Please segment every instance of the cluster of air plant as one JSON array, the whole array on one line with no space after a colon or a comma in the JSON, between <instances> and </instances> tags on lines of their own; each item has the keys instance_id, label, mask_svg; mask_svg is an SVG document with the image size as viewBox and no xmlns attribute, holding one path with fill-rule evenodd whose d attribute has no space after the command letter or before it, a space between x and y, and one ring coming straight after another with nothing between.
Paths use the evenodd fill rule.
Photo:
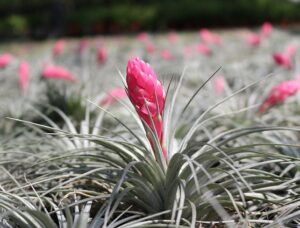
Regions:
<instances>
[{"instance_id":1,"label":"cluster of air plant","mask_svg":"<svg viewBox=\"0 0 300 228\"><path fill-rule=\"evenodd\" d=\"M110 58L114 59L113 52L108 52L102 42L97 47L93 57L89 56L88 43L84 40L79 44L75 67L71 69L61 67L69 64L70 59L65 57L65 41L60 40L53 45L52 64L46 62L38 66L36 82L33 75L29 84L29 65L19 61L20 87L30 95L33 83L42 84L45 89L38 102L21 118L26 120L4 120L10 124L10 131L0 131L5 137L0 137L1 168L0 181L0 227L58 227L62 228L85 227L219 227L273 227L296 226L300 224L299 177L299 138L297 96L300 87L298 77L287 80L252 78L269 74L269 67L276 64L283 69L280 73L288 77L296 73L297 65L294 45L288 45L284 52L272 55L266 51L273 26L266 23L258 33L246 37L247 46L238 54L230 48L240 45L206 29L199 31L200 41L182 47L182 38L173 33L168 34L167 41L173 48L160 47L149 34L143 33L137 37L145 51L139 53L151 62L152 66L137 57L130 59L127 64L126 78L122 76L124 87L116 87L106 93L100 87L105 83L104 74L111 83ZM181 68L183 60L192 66L192 71L188 68L180 75L175 74L170 77L162 70L166 65L171 72ZM130 45L123 40L123 50L116 53L114 61L121 62L128 57L117 53L126 52ZM221 62L224 68L207 79L205 74ZM13 57L4 54L0 59L0 68L6 66ZM243 53L247 51L258 56L252 59L241 60ZM101 92L100 96L95 96L94 88ZM84 67L92 58L91 65ZM73 92L80 89L80 95ZM284 102L281 107L273 107Z\"/></svg>"},{"instance_id":2,"label":"cluster of air plant","mask_svg":"<svg viewBox=\"0 0 300 228\"><path fill-rule=\"evenodd\" d=\"M92 129L90 125L90 111L86 113L79 130L72 125L72 121L61 111L55 110L66 123L66 127L62 128L41 113L49 126L23 121L31 130L28 137L32 142L24 148L3 143L1 150L4 157L0 196L1 202L2 226L7 227L153 227L193 227L209 225L224 226L286 226L299 224L299 201L298 158L282 151L297 149L297 145L290 144L289 136L284 134L285 142L277 140L280 135L279 131L297 133L300 129L288 127L256 126L245 126L213 132L216 123L222 124L226 116L221 114L211 115L215 108L227 101L235 94L246 90L249 86L222 100L201 113L194 112L190 104L196 101L198 94L208 81L202 84L184 105L179 107L176 104L183 80L184 72L175 87L171 81L166 90L149 64L138 58L133 58L128 61L125 83L127 88L113 91L103 98L97 120ZM106 109L115 99L119 101L130 114L131 119L128 123ZM101 129L104 115L109 116L121 125L107 132ZM27 160L18 160L14 153L22 155L28 151ZM127 93L132 106L120 100ZM235 113L248 111L244 108ZM134 121L139 128L132 127Z\"/></svg>"}]
</instances>

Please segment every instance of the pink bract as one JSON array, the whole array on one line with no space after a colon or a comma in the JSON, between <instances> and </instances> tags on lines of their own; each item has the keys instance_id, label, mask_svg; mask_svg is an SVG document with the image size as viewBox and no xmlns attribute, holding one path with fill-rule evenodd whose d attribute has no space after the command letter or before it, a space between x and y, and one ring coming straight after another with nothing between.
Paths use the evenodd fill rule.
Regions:
<instances>
[{"instance_id":1,"label":"pink bract","mask_svg":"<svg viewBox=\"0 0 300 228\"><path fill-rule=\"evenodd\" d=\"M127 95L127 94L124 88L115 88L108 92L108 94L101 100L100 104L103 106L106 105L110 105L116 102L117 99L121 99L126 97Z\"/></svg>"},{"instance_id":2,"label":"pink bract","mask_svg":"<svg viewBox=\"0 0 300 228\"><path fill-rule=\"evenodd\" d=\"M217 34L212 32L205 28L203 29L201 29L199 33L200 33L200 36L203 42L211 44L219 44L217 45L221 44L221 37Z\"/></svg>"},{"instance_id":3,"label":"pink bract","mask_svg":"<svg viewBox=\"0 0 300 228\"><path fill-rule=\"evenodd\" d=\"M283 53L285 53L283 54L289 58L295 57L293 56L296 54L297 46L293 44L288 44L290 45L287 45Z\"/></svg>"},{"instance_id":4,"label":"pink bract","mask_svg":"<svg viewBox=\"0 0 300 228\"><path fill-rule=\"evenodd\" d=\"M251 45L256 47L260 45L261 41L261 37L257 34L253 33L251 33L247 35L246 39L247 43Z\"/></svg>"},{"instance_id":5,"label":"pink bract","mask_svg":"<svg viewBox=\"0 0 300 228\"><path fill-rule=\"evenodd\" d=\"M98 63L102 64L106 61L107 57L107 52L105 48L104 47L100 47L99 49L98 47L97 53L97 57Z\"/></svg>"},{"instance_id":6,"label":"pink bract","mask_svg":"<svg viewBox=\"0 0 300 228\"><path fill-rule=\"evenodd\" d=\"M195 47L198 52L204 55L209 56L213 53L212 52L210 48L205 44L201 43L200 43L195 46L197 47Z\"/></svg>"},{"instance_id":7,"label":"pink bract","mask_svg":"<svg viewBox=\"0 0 300 228\"><path fill-rule=\"evenodd\" d=\"M282 53L274 53L273 56L274 61L280 66L284 67L282 68L291 69L292 67L292 59L294 56L296 52L297 46L293 44L288 44Z\"/></svg>"},{"instance_id":8,"label":"pink bract","mask_svg":"<svg viewBox=\"0 0 300 228\"><path fill-rule=\"evenodd\" d=\"M145 41L149 40L149 37L148 33L144 32L142 32L137 35L137 39L142 42L147 42Z\"/></svg>"},{"instance_id":9,"label":"pink bract","mask_svg":"<svg viewBox=\"0 0 300 228\"><path fill-rule=\"evenodd\" d=\"M78 45L78 49L79 53L82 53L88 48L89 44L88 40L84 39L82 41L81 39Z\"/></svg>"},{"instance_id":10,"label":"pink bract","mask_svg":"<svg viewBox=\"0 0 300 228\"><path fill-rule=\"evenodd\" d=\"M264 22L261 28L261 34L263 38L265 38L269 37L273 29L273 27L271 23L269 22Z\"/></svg>"},{"instance_id":11,"label":"pink bract","mask_svg":"<svg viewBox=\"0 0 300 228\"><path fill-rule=\"evenodd\" d=\"M171 43L173 43L177 42L178 38L178 36L176 32L169 32L167 36L168 41Z\"/></svg>"},{"instance_id":12,"label":"pink bract","mask_svg":"<svg viewBox=\"0 0 300 228\"><path fill-rule=\"evenodd\" d=\"M148 42L146 45L146 50L148 54L149 52L149 54L154 52L155 50L155 46L152 42Z\"/></svg>"},{"instance_id":13,"label":"pink bract","mask_svg":"<svg viewBox=\"0 0 300 228\"><path fill-rule=\"evenodd\" d=\"M8 53L3 53L5 54L0 55L0 68L4 68L10 64L13 59L12 55Z\"/></svg>"},{"instance_id":14,"label":"pink bract","mask_svg":"<svg viewBox=\"0 0 300 228\"><path fill-rule=\"evenodd\" d=\"M172 59L172 57L173 57L171 52L169 50L165 49L166 50L162 50L160 53L160 55L163 59L168 60Z\"/></svg>"},{"instance_id":15,"label":"pink bract","mask_svg":"<svg viewBox=\"0 0 300 228\"><path fill-rule=\"evenodd\" d=\"M57 56L58 55L62 54L63 50L64 52L65 46L65 41L63 40L60 40L56 41L53 47L53 55Z\"/></svg>"},{"instance_id":16,"label":"pink bract","mask_svg":"<svg viewBox=\"0 0 300 228\"><path fill-rule=\"evenodd\" d=\"M291 63L291 59L287 56L285 54L279 53L274 53L273 56L274 61L280 66L282 66L282 67L287 69L291 69L292 65Z\"/></svg>"},{"instance_id":17,"label":"pink bract","mask_svg":"<svg viewBox=\"0 0 300 228\"><path fill-rule=\"evenodd\" d=\"M135 108L139 116L148 126L154 132L156 132L160 142L162 145L163 135L163 121L162 119L165 101L165 94L164 89L150 65L137 57L129 59L127 66L127 73L126 80L127 84L128 96L131 102ZM154 124L154 129L151 123L151 118Z\"/></svg>"},{"instance_id":18,"label":"pink bract","mask_svg":"<svg viewBox=\"0 0 300 228\"><path fill-rule=\"evenodd\" d=\"M288 80L290 81L285 81L280 83L272 88L271 91L261 106L260 106L259 110L262 114L264 112L273 106L284 102L287 98L292 96L296 94L299 91L300 87L300 82L296 80Z\"/></svg>"},{"instance_id":19,"label":"pink bract","mask_svg":"<svg viewBox=\"0 0 300 228\"><path fill-rule=\"evenodd\" d=\"M76 81L76 79L72 73L68 70L61 66L49 65L42 70L42 76L45 78L50 78L61 79L69 81Z\"/></svg>"},{"instance_id":20,"label":"pink bract","mask_svg":"<svg viewBox=\"0 0 300 228\"><path fill-rule=\"evenodd\" d=\"M22 61L19 66L18 71L19 79L19 83L20 87L24 94L25 92L26 94L27 88L28 90L29 80L29 76L30 70L29 65L26 61Z\"/></svg>"},{"instance_id":21,"label":"pink bract","mask_svg":"<svg viewBox=\"0 0 300 228\"><path fill-rule=\"evenodd\" d=\"M218 77L214 80L214 86L215 92L219 95L224 92L226 82L224 76L222 75Z\"/></svg>"}]
</instances>

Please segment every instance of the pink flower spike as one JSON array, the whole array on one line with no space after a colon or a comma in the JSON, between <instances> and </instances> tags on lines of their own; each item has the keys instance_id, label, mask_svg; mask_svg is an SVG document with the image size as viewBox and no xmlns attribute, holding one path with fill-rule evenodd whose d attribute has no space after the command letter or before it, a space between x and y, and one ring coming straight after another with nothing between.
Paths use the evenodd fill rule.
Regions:
<instances>
[{"instance_id":1,"label":"pink flower spike","mask_svg":"<svg viewBox=\"0 0 300 228\"><path fill-rule=\"evenodd\" d=\"M215 91L218 95L222 94L225 88L226 81L225 80L224 76L222 75L218 77L213 81L214 83L214 87Z\"/></svg>"},{"instance_id":2,"label":"pink flower spike","mask_svg":"<svg viewBox=\"0 0 300 228\"><path fill-rule=\"evenodd\" d=\"M163 59L167 60L171 60L173 56L172 55L172 54L169 50L165 49L166 50L162 50L160 53L160 55Z\"/></svg>"},{"instance_id":3,"label":"pink flower spike","mask_svg":"<svg viewBox=\"0 0 300 228\"><path fill-rule=\"evenodd\" d=\"M65 41L63 40L59 40L57 41L56 41L53 47L53 54L54 56L58 56L58 55L62 54L65 48Z\"/></svg>"},{"instance_id":4,"label":"pink flower spike","mask_svg":"<svg viewBox=\"0 0 300 228\"><path fill-rule=\"evenodd\" d=\"M263 113L273 106L284 102L287 98L292 96L296 94L299 91L300 87L300 82L296 80L288 80L290 81L285 81L280 83L272 88L271 91L261 106L260 105L259 112L262 113Z\"/></svg>"},{"instance_id":5,"label":"pink flower spike","mask_svg":"<svg viewBox=\"0 0 300 228\"><path fill-rule=\"evenodd\" d=\"M221 37L217 34L212 32L205 28L203 29L201 29L199 33L200 33L200 36L203 42L210 44L215 44L220 45L221 43Z\"/></svg>"},{"instance_id":6,"label":"pink flower spike","mask_svg":"<svg viewBox=\"0 0 300 228\"><path fill-rule=\"evenodd\" d=\"M19 83L20 87L24 94L25 93L26 93L28 88L29 82L29 76L30 70L29 65L26 61L22 61L19 66L18 71L19 79Z\"/></svg>"},{"instance_id":7,"label":"pink flower spike","mask_svg":"<svg viewBox=\"0 0 300 228\"><path fill-rule=\"evenodd\" d=\"M2 69L9 65L13 59L12 55L8 53L3 53L5 54L0 55L0 69Z\"/></svg>"},{"instance_id":8,"label":"pink flower spike","mask_svg":"<svg viewBox=\"0 0 300 228\"><path fill-rule=\"evenodd\" d=\"M212 53L211 49L206 45L202 43L196 45L196 50L200 53L207 56L210 56Z\"/></svg>"},{"instance_id":9,"label":"pink flower spike","mask_svg":"<svg viewBox=\"0 0 300 228\"><path fill-rule=\"evenodd\" d=\"M292 66L290 58L283 54L279 53L274 53L273 56L274 61L280 66L281 66L286 69L291 69Z\"/></svg>"},{"instance_id":10,"label":"pink flower spike","mask_svg":"<svg viewBox=\"0 0 300 228\"><path fill-rule=\"evenodd\" d=\"M63 67L59 66L49 65L42 70L42 75L44 78L48 78L61 79L69 81L75 81L77 80L70 71L69 71Z\"/></svg>"},{"instance_id":11,"label":"pink flower spike","mask_svg":"<svg viewBox=\"0 0 300 228\"><path fill-rule=\"evenodd\" d=\"M127 95L127 94L124 88L115 88L108 92L108 94L100 101L100 105L102 106L106 105L110 105L116 102L118 100L116 99L121 99L126 97Z\"/></svg>"},{"instance_id":12,"label":"pink flower spike","mask_svg":"<svg viewBox=\"0 0 300 228\"><path fill-rule=\"evenodd\" d=\"M251 33L247 35L246 38L247 43L255 47L258 47L260 45L261 41L261 37L258 35L254 33Z\"/></svg>"},{"instance_id":13,"label":"pink flower spike","mask_svg":"<svg viewBox=\"0 0 300 228\"><path fill-rule=\"evenodd\" d=\"M107 57L107 52L105 48L104 47L100 47L99 49L98 47L97 54L97 59L99 64L102 64L106 61Z\"/></svg>"},{"instance_id":14,"label":"pink flower spike","mask_svg":"<svg viewBox=\"0 0 300 228\"><path fill-rule=\"evenodd\" d=\"M273 27L271 23L269 22L264 22L261 28L261 34L263 38L265 38L269 37L273 29Z\"/></svg>"},{"instance_id":15,"label":"pink flower spike","mask_svg":"<svg viewBox=\"0 0 300 228\"><path fill-rule=\"evenodd\" d=\"M165 94L164 89L150 65L146 63L142 60L137 57L129 59L127 66L127 73L126 77L128 96L135 109L139 116L151 130L157 134L160 143L163 149L162 143L163 141L163 114L165 102ZM167 160L167 154L164 150L164 156ZM150 142L153 147L153 143L149 137ZM151 118L154 124L154 129L152 125Z\"/></svg>"}]
</instances>

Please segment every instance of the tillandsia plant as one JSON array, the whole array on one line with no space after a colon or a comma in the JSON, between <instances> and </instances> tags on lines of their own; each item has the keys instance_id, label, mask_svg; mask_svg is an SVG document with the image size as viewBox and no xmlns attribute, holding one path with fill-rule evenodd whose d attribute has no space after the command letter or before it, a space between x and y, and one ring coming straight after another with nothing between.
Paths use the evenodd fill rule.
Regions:
<instances>
[{"instance_id":1,"label":"tillandsia plant","mask_svg":"<svg viewBox=\"0 0 300 228\"><path fill-rule=\"evenodd\" d=\"M187 227L195 227L203 222L227 221L228 227L240 224L265 223L273 223L268 217L279 218L284 209L283 205L290 207L291 211L295 212L296 207L289 205L295 197L286 191L280 192L276 190L279 183L283 186L288 177L283 172L278 175L268 175L265 170L276 167L281 163L287 162L294 165L294 158L281 155L276 150L276 145L252 136L253 133L276 130L276 128L268 127L258 127L230 130L209 139L197 140L195 134L201 137L199 131L211 118L204 118L206 114L218 105L215 105L196 118L195 122L191 124L179 147L172 150L173 157L163 152L164 114L166 96L162 87L150 65L138 58L129 59L127 70L127 93L139 117L142 121L153 150L133 142L124 142L113 140L108 141L100 139L94 140L99 144L117 153L120 157L113 161L109 158L105 158L118 169L120 174L111 179L111 184L117 180L111 195L106 204L101 208L91 224L93 228L96 224L105 227L139 227L145 224L164 227L169 225ZM173 106L182 80L182 75L172 100L171 106ZM200 90L199 88L180 113L184 113L191 102ZM256 141L256 144L240 143L245 135L250 142ZM295 180L290 179L292 185L296 186ZM266 208L270 208L267 213L261 212ZM261 145L266 148L257 149ZM149 156L153 151L155 156ZM168 111L173 108L169 107Z\"/></svg>"}]
</instances>

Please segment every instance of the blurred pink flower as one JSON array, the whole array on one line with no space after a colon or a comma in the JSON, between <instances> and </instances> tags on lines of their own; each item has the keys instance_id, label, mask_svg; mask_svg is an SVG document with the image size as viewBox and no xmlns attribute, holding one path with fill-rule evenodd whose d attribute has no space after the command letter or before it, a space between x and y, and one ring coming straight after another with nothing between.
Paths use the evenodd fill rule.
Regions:
<instances>
[{"instance_id":1,"label":"blurred pink flower","mask_svg":"<svg viewBox=\"0 0 300 228\"><path fill-rule=\"evenodd\" d=\"M150 65L146 63L142 60L137 57L129 59L127 66L127 76L126 76L128 96L135 109L139 116L150 129L157 134L159 140L162 147L163 135L163 114L165 102L165 94L163 86L157 78L156 74L153 70ZM166 159L167 157L166 151L163 152ZM149 139L152 145L153 147L153 142ZM154 129L151 122L153 121Z\"/></svg>"},{"instance_id":2,"label":"blurred pink flower","mask_svg":"<svg viewBox=\"0 0 300 228\"><path fill-rule=\"evenodd\" d=\"M287 69L291 69L292 65L291 63L291 59L287 56L285 54L279 53L274 53L273 56L274 61L280 66L282 66L282 67Z\"/></svg>"},{"instance_id":3,"label":"blurred pink flower","mask_svg":"<svg viewBox=\"0 0 300 228\"><path fill-rule=\"evenodd\" d=\"M217 34L212 32L205 28L204 28L202 29L201 29L199 33L200 33L200 36L203 41L204 42L210 44L219 44L217 45L221 44L221 37Z\"/></svg>"},{"instance_id":4,"label":"blurred pink flower","mask_svg":"<svg viewBox=\"0 0 300 228\"><path fill-rule=\"evenodd\" d=\"M146 47L147 54L148 52L149 54L154 52L155 50L155 45L151 42L147 42Z\"/></svg>"},{"instance_id":5,"label":"blurred pink flower","mask_svg":"<svg viewBox=\"0 0 300 228\"><path fill-rule=\"evenodd\" d=\"M195 47L198 52L204 55L209 56L213 53L212 52L210 48L205 44L201 43L200 43L195 46Z\"/></svg>"},{"instance_id":6,"label":"blurred pink flower","mask_svg":"<svg viewBox=\"0 0 300 228\"><path fill-rule=\"evenodd\" d=\"M77 80L72 73L63 67L61 66L49 65L43 68L42 73L41 73L44 78L50 78L61 79L69 81L75 81Z\"/></svg>"},{"instance_id":7,"label":"blurred pink flower","mask_svg":"<svg viewBox=\"0 0 300 228\"><path fill-rule=\"evenodd\" d=\"M27 88L28 90L29 80L29 76L30 70L29 65L26 61L22 61L19 65L18 71L19 79L19 83L20 87L24 94L25 92L26 94Z\"/></svg>"},{"instance_id":8,"label":"blurred pink flower","mask_svg":"<svg viewBox=\"0 0 300 228\"><path fill-rule=\"evenodd\" d=\"M178 36L176 32L169 32L167 36L168 41L171 43L173 43L177 42L178 38Z\"/></svg>"},{"instance_id":9,"label":"blurred pink flower","mask_svg":"<svg viewBox=\"0 0 300 228\"><path fill-rule=\"evenodd\" d=\"M278 53L278 52L273 54L273 58L274 60L278 65L284 67L282 68L291 69L292 67L292 59L294 56L296 52L297 47L293 44L289 44L282 53Z\"/></svg>"},{"instance_id":10,"label":"blurred pink flower","mask_svg":"<svg viewBox=\"0 0 300 228\"><path fill-rule=\"evenodd\" d=\"M295 57L293 56L295 55L297 48L297 46L293 44L288 44L290 45L287 45L284 51L284 54L289 58Z\"/></svg>"},{"instance_id":11,"label":"blurred pink flower","mask_svg":"<svg viewBox=\"0 0 300 228\"><path fill-rule=\"evenodd\" d=\"M82 41L81 39L78 45L78 49L79 53L83 53L88 47L89 43L86 39L82 39Z\"/></svg>"},{"instance_id":12,"label":"blurred pink flower","mask_svg":"<svg viewBox=\"0 0 300 228\"><path fill-rule=\"evenodd\" d=\"M12 55L8 53L3 53L5 54L1 54L0 57L0 69L3 68L4 68L8 65L10 64L13 59Z\"/></svg>"},{"instance_id":13,"label":"blurred pink flower","mask_svg":"<svg viewBox=\"0 0 300 228\"><path fill-rule=\"evenodd\" d=\"M61 55L65 48L65 41L63 40L59 40L55 42L53 48L53 55L56 56Z\"/></svg>"},{"instance_id":14,"label":"blurred pink flower","mask_svg":"<svg viewBox=\"0 0 300 228\"><path fill-rule=\"evenodd\" d=\"M189 45L183 48L183 54L185 57L189 57L193 54L194 50L194 45Z\"/></svg>"},{"instance_id":15,"label":"blurred pink flower","mask_svg":"<svg viewBox=\"0 0 300 228\"><path fill-rule=\"evenodd\" d=\"M225 76L221 75L217 77L216 77L213 82L214 83L214 87L215 91L218 95L222 94L225 88L225 86L226 82L224 77Z\"/></svg>"},{"instance_id":16,"label":"blurred pink flower","mask_svg":"<svg viewBox=\"0 0 300 228\"><path fill-rule=\"evenodd\" d=\"M261 35L264 39L265 38L269 37L273 29L273 27L271 23L269 22L264 22L261 28Z\"/></svg>"},{"instance_id":17,"label":"blurred pink flower","mask_svg":"<svg viewBox=\"0 0 300 228\"><path fill-rule=\"evenodd\" d=\"M246 39L247 43L251 45L256 47L260 45L261 41L261 36L257 35L259 34L253 33L249 33L246 37Z\"/></svg>"},{"instance_id":18,"label":"blurred pink flower","mask_svg":"<svg viewBox=\"0 0 300 228\"><path fill-rule=\"evenodd\" d=\"M99 47L97 50L97 57L98 63L103 64L107 59L107 52L105 48L103 47Z\"/></svg>"},{"instance_id":19,"label":"blurred pink flower","mask_svg":"<svg viewBox=\"0 0 300 228\"><path fill-rule=\"evenodd\" d=\"M172 57L173 57L171 52L169 50L165 49L161 51L160 54L160 55L163 59L168 60L172 59Z\"/></svg>"},{"instance_id":20,"label":"blurred pink flower","mask_svg":"<svg viewBox=\"0 0 300 228\"><path fill-rule=\"evenodd\" d=\"M110 105L114 103L119 99L125 98L127 95L127 94L124 88L115 88L108 92L108 94L100 101L100 105L102 106L106 105Z\"/></svg>"},{"instance_id":21,"label":"blurred pink flower","mask_svg":"<svg viewBox=\"0 0 300 228\"><path fill-rule=\"evenodd\" d=\"M149 40L149 34L145 32L142 32L137 35L137 39L142 42L145 42Z\"/></svg>"},{"instance_id":22,"label":"blurred pink flower","mask_svg":"<svg viewBox=\"0 0 300 228\"><path fill-rule=\"evenodd\" d=\"M283 102L287 99L287 98L292 96L298 92L300 88L300 81L294 80L290 80L288 81L284 81L275 86L271 89L271 91L261 106L260 105L259 112L262 113L263 113L273 106L274 106Z\"/></svg>"}]
</instances>

